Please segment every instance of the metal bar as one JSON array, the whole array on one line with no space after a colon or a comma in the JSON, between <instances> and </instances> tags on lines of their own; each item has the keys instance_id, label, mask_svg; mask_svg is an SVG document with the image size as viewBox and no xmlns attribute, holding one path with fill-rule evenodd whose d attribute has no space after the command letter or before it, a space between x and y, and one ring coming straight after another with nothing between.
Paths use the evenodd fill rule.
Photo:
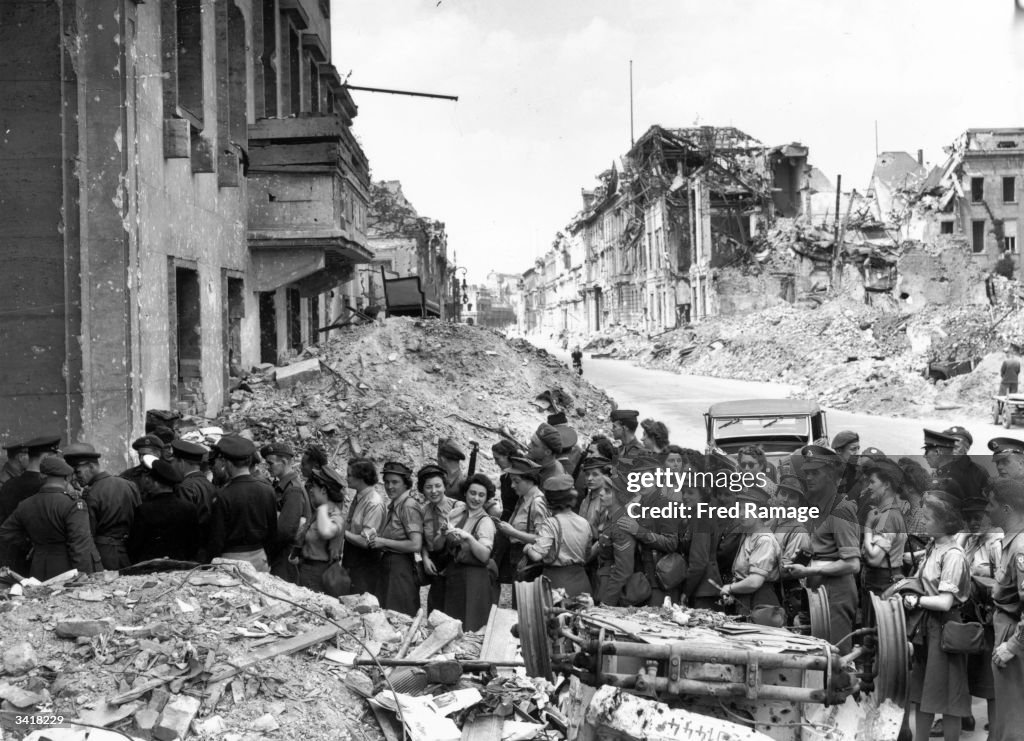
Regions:
<instances>
[{"instance_id":1,"label":"metal bar","mask_svg":"<svg viewBox=\"0 0 1024 741\"><path fill-rule=\"evenodd\" d=\"M641 680L638 676L603 673L596 676L596 683L628 689L647 691L652 689L660 695L675 696L688 695L714 697L748 696L748 686L742 682L721 683L698 680L679 679L674 682L664 677L645 678ZM802 703L810 702L821 704L826 703L827 695L826 690L797 687L762 685L757 691L754 699L788 701Z\"/></svg>"},{"instance_id":2,"label":"metal bar","mask_svg":"<svg viewBox=\"0 0 1024 741\"><path fill-rule=\"evenodd\" d=\"M598 641L591 641L586 651L592 654L616 655L655 660L670 660L670 654L678 656L684 661L690 661L747 666L753 653L743 650L706 647L695 647L685 642L679 642L668 644L642 644L626 642L608 642L598 645ZM828 660L823 656L799 656L784 654L758 654L758 664L765 669L782 668L825 671Z\"/></svg>"},{"instance_id":3,"label":"metal bar","mask_svg":"<svg viewBox=\"0 0 1024 741\"><path fill-rule=\"evenodd\" d=\"M351 85L346 83L342 86L351 90L382 93L420 97L442 99L455 101L459 100L458 96L454 96L442 94L435 94L401 90L359 86Z\"/></svg>"}]
</instances>

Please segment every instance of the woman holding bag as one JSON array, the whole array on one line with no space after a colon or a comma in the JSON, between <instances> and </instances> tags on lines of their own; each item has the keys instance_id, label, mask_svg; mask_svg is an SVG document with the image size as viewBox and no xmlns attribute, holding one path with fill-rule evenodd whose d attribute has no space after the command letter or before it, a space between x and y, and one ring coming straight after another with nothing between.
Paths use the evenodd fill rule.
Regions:
<instances>
[{"instance_id":1,"label":"woman holding bag","mask_svg":"<svg viewBox=\"0 0 1024 741\"><path fill-rule=\"evenodd\" d=\"M336 471L327 466L312 469L307 486L313 517L312 522L303 525L304 529L298 539L301 544L298 554L293 554L291 559L297 567L297 585L319 592L329 592L324 583L324 575L332 565L340 560L344 544L344 526L343 505L346 480ZM340 563L336 568L341 569Z\"/></svg>"},{"instance_id":2,"label":"woman holding bag","mask_svg":"<svg viewBox=\"0 0 1024 741\"><path fill-rule=\"evenodd\" d=\"M508 537L511 542L510 558L518 571L526 565L524 558L524 549L526 545L536 542L540 525L548 516L548 509L543 495L538 487L540 479L540 466L529 459L517 457L511 457L509 467L502 472L510 474L513 486L519 498L508 522L498 523L498 530ZM516 581L521 581L521 570L516 575Z\"/></svg>"},{"instance_id":3,"label":"woman holding bag","mask_svg":"<svg viewBox=\"0 0 1024 741\"><path fill-rule=\"evenodd\" d=\"M942 714L942 730L945 741L958 741L961 730L961 719L971 715L971 699L967 678L967 654L949 652L943 648L943 636L945 625L961 622L961 607L970 595L971 582L967 558L963 549L956 541L956 535L963 527L959 500L944 491L931 490L925 493L922 505L924 530L934 538L915 574L924 594L906 594L902 597L905 608L912 618L915 611L921 611L920 639L916 645L908 699L915 705L915 739L928 739L935 714Z\"/></svg>"},{"instance_id":4,"label":"woman holding bag","mask_svg":"<svg viewBox=\"0 0 1024 741\"><path fill-rule=\"evenodd\" d=\"M495 495L495 485L485 474L477 473L463 483L460 494L464 500L454 504L448 516L447 540L451 562L446 571L444 613L463 622L463 631L474 632L485 626L489 618L491 606L497 603L497 570L494 564L494 574L490 568L495 532L495 525L485 510L486 505Z\"/></svg>"},{"instance_id":5,"label":"woman holding bag","mask_svg":"<svg viewBox=\"0 0 1024 741\"><path fill-rule=\"evenodd\" d=\"M428 613L438 609L443 611L445 602L445 579L444 575L448 562L446 534L448 526L448 516L455 501L446 496L446 471L437 465L429 464L422 467L417 473L417 489L420 494L423 525L422 550L422 566L426 580L430 587L428 595Z\"/></svg>"}]
</instances>

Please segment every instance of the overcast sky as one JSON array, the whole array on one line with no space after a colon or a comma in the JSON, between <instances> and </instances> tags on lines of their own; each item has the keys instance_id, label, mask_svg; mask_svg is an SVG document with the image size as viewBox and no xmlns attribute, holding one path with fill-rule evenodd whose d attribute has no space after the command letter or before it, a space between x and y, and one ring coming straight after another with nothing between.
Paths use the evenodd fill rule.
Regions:
<instances>
[{"instance_id":1,"label":"overcast sky","mask_svg":"<svg viewBox=\"0 0 1024 741\"><path fill-rule=\"evenodd\" d=\"M1014 0L804 0L636 0L333 0L333 59L352 84L459 95L458 103L353 91L360 112L353 127L369 158L374 180L397 179L419 213L446 222L451 251L476 283L490 270L523 272L581 207L580 191L629 148L629 61L633 59L636 136L650 126L733 125L770 146L797 140L810 147L810 160L833 180L842 172L844 189L866 187L874 161L876 119L880 150L924 150L927 162L942 163L942 148L966 128L1024 125L1024 21L1014 19Z\"/></svg>"}]
</instances>

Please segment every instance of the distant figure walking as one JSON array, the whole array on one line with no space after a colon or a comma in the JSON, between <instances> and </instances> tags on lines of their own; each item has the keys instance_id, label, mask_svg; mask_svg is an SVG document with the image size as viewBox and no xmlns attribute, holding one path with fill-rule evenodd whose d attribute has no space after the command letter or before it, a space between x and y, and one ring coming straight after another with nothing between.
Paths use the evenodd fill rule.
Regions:
<instances>
[{"instance_id":1,"label":"distant figure walking","mask_svg":"<svg viewBox=\"0 0 1024 741\"><path fill-rule=\"evenodd\" d=\"M571 354L572 364L574 370L581 376L583 375L582 362L583 355L579 345L575 345Z\"/></svg>"},{"instance_id":2,"label":"distant figure walking","mask_svg":"<svg viewBox=\"0 0 1024 741\"><path fill-rule=\"evenodd\" d=\"M999 395L1013 394L1017 393L1021 364L1015 347L1012 347L1007 350L1006 357L1003 362L1000 369L1001 379L999 391Z\"/></svg>"}]
</instances>

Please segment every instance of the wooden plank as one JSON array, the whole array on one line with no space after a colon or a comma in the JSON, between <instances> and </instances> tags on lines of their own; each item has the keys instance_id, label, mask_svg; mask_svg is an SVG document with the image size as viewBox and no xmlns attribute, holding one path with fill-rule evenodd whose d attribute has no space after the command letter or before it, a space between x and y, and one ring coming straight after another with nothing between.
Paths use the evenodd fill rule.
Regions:
<instances>
[{"instance_id":1,"label":"wooden plank","mask_svg":"<svg viewBox=\"0 0 1024 741\"><path fill-rule=\"evenodd\" d=\"M293 653L321 643L332 638L339 632L339 628L333 625L325 625L300 635L262 648L249 654L236 663L231 669L225 670L211 677L209 683L211 684L225 680L261 662L274 657Z\"/></svg>"},{"instance_id":2,"label":"wooden plank","mask_svg":"<svg viewBox=\"0 0 1024 741\"><path fill-rule=\"evenodd\" d=\"M495 606L491 608L479 659L483 661L504 662L513 660L518 650L519 641L512 636L511 630L518 620L517 611ZM503 717L496 715L480 715L463 727L462 741L500 741L503 735ZM515 673L513 667L499 667L495 668L498 676L509 676Z\"/></svg>"}]
</instances>

